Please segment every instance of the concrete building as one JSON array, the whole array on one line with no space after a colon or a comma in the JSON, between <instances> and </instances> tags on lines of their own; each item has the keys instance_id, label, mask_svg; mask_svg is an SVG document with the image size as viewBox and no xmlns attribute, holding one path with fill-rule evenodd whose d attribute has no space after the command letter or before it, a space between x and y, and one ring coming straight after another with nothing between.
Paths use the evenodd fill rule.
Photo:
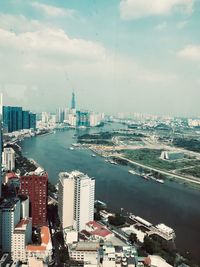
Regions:
<instances>
[{"instance_id":1,"label":"concrete building","mask_svg":"<svg viewBox=\"0 0 200 267\"><path fill-rule=\"evenodd\" d=\"M94 127L100 125L103 119L103 115L99 113L91 112L90 115L90 127Z\"/></svg>"},{"instance_id":2,"label":"concrete building","mask_svg":"<svg viewBox=\"0 0 200 267\"><path fill-rule=\"evenodd\" d=\"M19 222L20 220L20 202L19 198L14 198L16 199L5 199L2 204L1 202L0 209L0 244L2 247L3 252L11 252L11 248L13 240L12 240L14 229Z\"/></svg>"},{"instance_id":3,"label":"concrete building","mask_svg":"<svg viewBox=\"0 0 200 267\"><path fill-rule=\"evenodd\" d=\"M42 123L48 123L50 119L50 113L46 112L42 112Z\"/></svg>"},{"instance_id":4,"label":"concrete building","mask_svg":"<svg viewBox=\"0 0 200 267\"><path fill-rule=\"evenodd\" d=\"M47 264L51 262L52 261L53 249L51 240L50 231L48 227L46 226L42 226L41 229L41 244L39 245L32 245L30 244L26 246L26 252L27 262L30 258L40 260Z\"/></svg>"},{"instance_id":5,"label":"concrete building","mask_svg":"<svg viewBox=\"0 0 200 267\"><path fill-rule=\"evenodd\" d=\"M66 244L68 244L66 245L74 243L78 241L78 232L71 227L72 228L67 228L63 229L63 235L65 243Z\"/></svg>"},{"instance_id":6,"label":"concrete building","mask_svg":"<svg viewBox=\"0 0 200 267\"><path fill-rule=\"evenodd\" d=\"M91 178L84 174L78 171L74 171L70 173L65 172L59 174L59 182L58 205L58 212L63 229L68 227L72 227L78 231L84 230L88 221L93 221L94 213L94 203L95 185L95 181Z\"/></svg>"},{"instance_id":7,"label":"concrete building","mask_svg":"<svg viewBox=\"0 0 200 267\"><path fill-rule=\"evenodd\" d=\"M65 115L64 109L62 108L58 108L56 111L56 122L59 123L63 123Z\"/></svg>"},{"instance_id":8,"label":"concrete building","mask_svg":"<svg viewBox=\"0 0 200 267\"><path fill-rule=\"evenodd\" d=\"M170 239L174 239L175 237L175 233L173 229L169 227L164 224L161 223L161 224L156 225L157 230L167 238L170 240Z\"/></svg>"},{"instance_id":9,"label":"concrete building","mask_svg":"<svg viewBox=\"0 0 200 267\"><path fill-rule=\"evenodd\" d=\"M77 119L76 114L70 113L68 116L68 122L71 126L76 127L77 121Z\"/></svg>"},{"instance_id":10,"label":"concrete building","mask_svg":"<svg viewBox=\"0 0 200 267\"><path fill-rule=\"evenodd\" d=\"M13 233L12 242L12 258L14 261L17 260L23 262L23 263L27 261L26 252L26 247L30 242L31 244L32 232L32 219L30 218L25 218L27 219L22 219L16 226Z\"/></svg>"},{"instance_id":11,"label":"concrete building","mask_svg":"<svg viewBox=\"0 0 200 267\"><path fill-rule=\"evenodd\" d=\"M86 228L85 230L91 235L91 239L96 240L106 240L113 236L114 238L114 234L111 231L107 229L107 227L95 221L91 221L87 223L86 224Z\"/></svg>"},{"instance_id":12,"label":"concrete building","mask_svg":"<svg viewBox=\"0 0 200 267\"><path fill-rule=\"evenodd\" d=\"M47 213L48 185L48 176L47 172L40 168L38 168L35 172L31 172L21 177L20 182L20 190L21 194L28 196L29 196L30 202L30 208L31 212L30 217L32 217L32 222L33 226L41 226L46 225L47 219Z\"/></svg>"},{"instance_id":13,"label":"concrete building","mask_svg":"<svg viewBox=\"0 0 200 267\"><path fill-rule=\"evenodd\" d=\"M85 241L87 242L79 242L74 244L70 244L68 247L70 260L71 259L77 261L82 262L85 264L96 266L98 266L100 258L99 257L99 251L100 247L98 242L90 242Z\"/></svg>"},{"instance_id":14,"label":"concrete building","mask_svg":"<svg viewBox=\"0 0 200 267\"><path fill-rule=\"evenodd\" d=\"M11 148L4 148L2 155L2 163L6 170L8 170L13 171L15 168L15 150L14 152L13 148L9 147Z\"/></svg>"},{"instance_id":15,"label":"concrete building","mask_svg":"<svg viewBox=\"0 0 200 267\"><path fill-rule=\"evenodd\" d=\"M77 111L76 114L77 119L76 123L77 127L89 127L90 125L90 113L87 111Z\"/></svg>"},{"instance_id":16,"label":"concrete building","mask_svg":"<svg viewBox=\"0 0 200 267\"><path fill-rule=\"evenodd\" d=\"M19 196L21 200L21 218L28 218L29 216L29 205L30 207L29 202L29 196Z\"/></svg>"}]
</instances>

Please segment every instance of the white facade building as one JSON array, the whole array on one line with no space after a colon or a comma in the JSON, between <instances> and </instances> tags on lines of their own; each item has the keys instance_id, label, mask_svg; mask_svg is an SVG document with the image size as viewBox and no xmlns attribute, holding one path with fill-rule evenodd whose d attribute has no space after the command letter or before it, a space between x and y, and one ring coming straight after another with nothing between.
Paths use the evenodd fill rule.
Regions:
<instances>
[{"instance_id":1,"label":"white facade building","mask_svg":"<svg viewBox=\"0 0 200 267\"><path fill-rule=\"evenodd\" d=\"M27 261L26 252L26 245L31 242L32 234L32 219L30 218L25 218L27 219L22 219L17 225L15 228L12 239L13 240L12 245L12 259L14 260L18 260L22 262L26 262Z\"/></svg>"},{"instance_id":2,"label":"white facade building","mask_svg":"<svg viewBox=\"0 0 200 267\"><path fill-rule=\"evenodd\" d=\"M71 244L74 243L78 241L78 233L75 229L74 231L73 228L67 228L63 229L63 235L65 243L65 244L69 245L67 244Z\"/></svg>"},{"instance_id":3,"label":"white facade building","mask_svg":"<svg viewBox=\"0 0 200 267\"><path fill-rule=\"evenodd\" d=\"M59 174L59 183L58 206L58 211L59 215L62 225L63 229L68 227L72 227L78 231L84 230L88 221L93 221L94 213L94 206L95 184L95 180L82 173L77 171L74 171L70 173L65 172Z\"/></svg>"},{"instance_id":4,"label":"white facade building","mask_svg":"<svg viewBox=\"0 0 200 267\"><path fill-rule=\"evenodd\" d=\"M56 122L61 123L64 121L64 114L65 116L63 108L58 108L56 111Z\"/></svg>"},{"instance_id":5,"label":"white facade building","mask_svg":"<svg viewBox=\"0 0 200 267\"><path fill-rule=\"evenodd\" d=\"M91 112L90 115L90 126L93 127L100 125L103 119L103 115L100 113Z\"/></svg>"},{"instance_id":6,"label":"white facade building","mask_svg":"<svg viewBox=\"0 0 200 267\"><path fill-rule=\"evenodd\" d=\"M3 252L11 252L11 248L13 240L12 239L15 226L19 223L20 219L20 201L18 198L14 198L16 199L6 200L0 205L0 245L2 246Z\"/></svg>"},{"instance_id":7,"label":"white facade building","mask_svg":"<svg viewBox=\"0 0 200 267\"><path fill-rule=\"evenodd\" d=\"M29 197L24 198L26 199L21 199L21 218L28 218L29 216Z\"/></svg>"},{"instance_id":8,"label":"white facade building","mask_svg":"<svg viewBox=\"0 0 200 267\"><path fill-rule=\"evenodd\" d=\"M2 155L2 162L3 166L8 170L12 170L11 171L15 169L15 150L14 152L13 148L4 148Z\"/></svg>"},{"instance_id":9,"label":"white facade building","mask_svg":"<svg viewBox=\"0 0 200 267\"><path fill-rule=\"evenodd\" d=\"M50 118L50 113L46 112L42 112L42 122L44 123L48 123Z\"/></svg>"},{"instance_id":10,"label":"white facade building","mask_svg":"<svg viewBox=\"0 0 200 267\"><path fill-rule=\"evenodd\" d=\"M68 116L68 122L71 126L76 127L77 119L76 114L70 113Z\"/></svg>"},{"instance_id":11,"label":"white facade building","mask_svg":"<svg viewBox=\"0 0 200 267\"><path fill-rule=\"evenodd\" d=\"M99 266L99 249L100 247L98 242L92 242L88 241L90 242L79 242L75 244L70 244L68 247L70 259L72 259L76 261L83 262L86 264L95 266Z\"/></svg>"}]
</instances>

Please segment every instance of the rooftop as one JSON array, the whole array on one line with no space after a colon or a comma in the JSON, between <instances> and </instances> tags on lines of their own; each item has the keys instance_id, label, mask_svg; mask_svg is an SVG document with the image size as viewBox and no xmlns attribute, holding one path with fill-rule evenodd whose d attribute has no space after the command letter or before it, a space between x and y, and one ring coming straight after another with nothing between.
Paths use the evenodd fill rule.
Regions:
<instances>
[{"instance_id":1,"label":"rooftop","mask_svg":"<svg viewBox=\"0 0 200 267\"><path fill-rule=\"evenodd\" d=\"M50 233L49 228L47 226L43 226L42 228L41 226L41 245L29 245L26 247L27 251L31 251L35 252L40 251L51 250L52 248Z\"/></svg>"},{"instance_id":2,"label":"rooftop","mask_svg":"<svg viewBox=\"0 0 200 267\"><path fill-rule=\"evenodd\" d=\"M99 244L98 242L83 241L76 243L77 244L71 246L72 251L73 250L80 251L97 251L99 248Z\"/></svg>"},{"instance_id":3,"label":"rooftop","mask_svg":"<svg viewBox=\"0 0 200 267\"><path fill-rule=\"evenodd\" d=\"M9 199L4 199L0 206L0 209L13 209L18 201L19 201L19 198L13 198Z\"/></svg>"},{"instance_id":4,"label":"rooftop","mask_svg":"<svg viewBox=\"0 0 200 267\"><path fill-rule=\"evenodd\" d=\"M90 230L88 230L89 233L93 235L102 236L100 237L105 237L112 234L112 232L110 231L104 226L100 224L95 221L91 221L86 224L88 228L89 226Z\"/></svg>"},{"instance_id":5,"label":"rooftop","mask_svg":"<svg viewBox=\"0 0 200 267\"><path fill-rule=\"evenodd\" d=\"M23 219L16 225L15 230L15 231L19 231L20 230L21 231L25 231L27 227L28 224L32 222L32 219L30 218L25 218L27 219Z\"/></svg>"}]
</instances>

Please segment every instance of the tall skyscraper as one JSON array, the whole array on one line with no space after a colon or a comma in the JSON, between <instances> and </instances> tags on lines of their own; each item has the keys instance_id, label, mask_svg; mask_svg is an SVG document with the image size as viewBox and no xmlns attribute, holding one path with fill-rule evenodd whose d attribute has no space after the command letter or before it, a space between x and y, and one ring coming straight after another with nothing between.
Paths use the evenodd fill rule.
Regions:
<instances>
[{"instance_id":1,"label":"tall skyscraper","mask_svg":"<svg viewBox=\"0 0 200 267\"><path fill-rule=\"evenodd\" d=\"M82 173L78 171L74 171L70 173L65 172L59 174L59 183L58 206L58 211L62 226L63 229L67 227L72 227L78 231L85 229L86 223L94 219L94 207L95 185L95 180Z\"/></svg>"},{"instance_id":2,"label":"tall skyscraper","mask_svg":"<svg viewBox=\"0 0 200 267\"><path fill-rule=\"evenodd\" d=\"M22 114L23 128L24 129L29 129L30 127L30 126L29 111L23 111Z\"/></svg>"},{"instance_id":3,"label":"tall skyscraper","mask_svg":"<svg viewBox=\"0 0 200 267\"><path fill-rule=\"evenodd\" d=\"M33 125L35 126L36 122L36 115L28 111L24 111L23 112L22 107L15 107L7 106L3 106L3 124L6 129L7 127L8 132L19 131L17 130L34 128Z\"/></svg>"},{"instance_id":4,"label":"tall skyscraper","mask_svg":"<svg viewBox=\"0 0 200 267\"><path fill-rule=\"evenodd\" d=\"M64 120L64 116L65 114L63 109L62 108L58 108L56 111L56 120L58 123L62 123Z\"/></svg>"},{"instance_id":5,"label":"tall skyscraper","mask_svg":"<svg viewBox=\"0 0 200 267\"><path fill-rule=\"evenodd\" d=\"M29 116L29 124L30 128L35 130L36 128L36 114L35 113L31 113L30 111Z\"/></svg>"},{"instance_id":6,"label":"tall skyscraper","mask_svg":"<svg viewBox=\"0 0 200 267\"><path fill-rule=\"evenodd\" d=\"M72 96L71 109L76 109L76 103L75 98L75 94L73 91Z\"/></svg>"},{"instance_id":7,"label":"tall skyscraper","mask_svg":"<svg viewBox=\"0 0 200 267\"><path fill-rule=\"evenodd\" d=\"M41 226L46 225L47 217L47 209L48 187L48 176L47 172L46 172L40 168L39 168L34 172L29 173L26 175L21 177L20 186L20 190L21 194L23 194L27 196L29 196L30 202L30 217L32 217L32 222L33 226Z\"/></svg>"},{"instance_id":8,"label":"tall skyscraper","mask_svg":"<svg viewBox=\"0 0 200 267\"><path fill-rule=\"evenodd\" d=\"M13 171L15 168L15 150L14 152L13 148L9 147L8 148L4 148L3 151L2 156L3 154L2 158L2 162L3 166L7 169L5 170Z\"/></svg>"},{"instance_id":9,"label":"tall skyscraper","mask_svg":"<svg viewBox=\"0 0 200 267\"><path fill-rule=\"evenodd\" d=\"M3 252L11 252L11 250L12 238L15 226L19 223L20 219L20 201L17 197L16 199L6 199L0 206L0 244L3 250Z\"/></svg>"},{"instance_id":10,"label":"tall skyscraper","mask_svg":"<svg viewBox=\"0 0 200 267\"><path fill-rule=\"evenodd\" d=\"M78 111L76 112L77 120L77 126L80 127L89 127L90 125L90 115L88 111Z\"/></svg>"}]
</instances>

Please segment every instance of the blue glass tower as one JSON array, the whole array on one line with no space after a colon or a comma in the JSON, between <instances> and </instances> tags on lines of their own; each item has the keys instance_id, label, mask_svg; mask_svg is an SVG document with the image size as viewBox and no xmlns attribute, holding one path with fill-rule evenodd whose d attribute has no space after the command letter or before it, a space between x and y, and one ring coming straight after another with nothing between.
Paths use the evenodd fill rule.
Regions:
<instances>
[{"instance_id":1,"label":"blue glass tower","mask_svg":"<svg viewBox=\"0 0 200 267\"><path fill-rule=\"evenodd\" d=\"M23 117L23 129L29 129L30 127L30 126L29 111L23 111L22 114L23 114L22 119Z\"/></svg>"},{"instance_id":2,"label":"blue glass tower","mask_svg":"<svg viewBox=\"0 0 200 267\"><path fill-rule=\"evenodd\" d=\"M30 113L29 116L29 122L30 128L35 130L36 128L36 114L32 113Z\"/></svg>"}]
</instances>

